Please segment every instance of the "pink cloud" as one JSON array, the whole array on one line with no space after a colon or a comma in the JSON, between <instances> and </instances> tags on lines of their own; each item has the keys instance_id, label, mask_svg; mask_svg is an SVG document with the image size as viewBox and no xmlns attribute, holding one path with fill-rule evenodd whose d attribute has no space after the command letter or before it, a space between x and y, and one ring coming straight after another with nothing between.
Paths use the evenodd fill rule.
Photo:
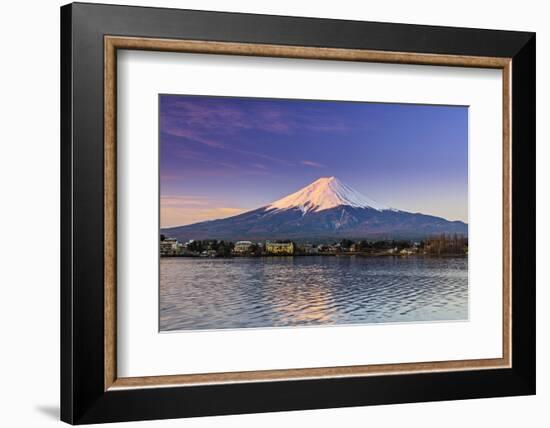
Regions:
<instances>
[{"instance_id":1,"label":"pink cloud","mask_svg":"<svg viewBox=\"0 0 550 428\"><path fill-rule=\"evenodd\" d=\"M160 197L160 205L161 227L168 227L194 223L207 220L218 219L233 216L248 210L245 208L228 206L227 202L204 196L186 195L166 195Z\"/></svg>"},{"instance_id":2,"label":"pink cloud","mask_svg":"<svg viewBox=\"0 0 550 428\"><path fill-rule=\"evenodd\" d=\"M314 167L319 168L325 168L326 166L320 163L308 160L304 160L300 162L302 165Z\"/></svg>"}]
</instances>

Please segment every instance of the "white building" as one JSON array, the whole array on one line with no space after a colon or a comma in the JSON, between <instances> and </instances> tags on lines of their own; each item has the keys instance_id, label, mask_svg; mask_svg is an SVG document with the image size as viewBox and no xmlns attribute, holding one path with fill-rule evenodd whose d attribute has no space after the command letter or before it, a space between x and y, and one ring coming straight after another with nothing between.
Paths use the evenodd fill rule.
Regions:
<instances>
[{"instance_id":1,"label":"white building","mask_svg":"<svg viewBox=\"0 0 550 428\"><path fill-rule=\"evenodd\" d=\"M160 255L163 256L170 256L177 255L179 251L179 247L180 247L178 242L177 239L173 238L165 238L164 240L160 242Z\"/></svg>"},{"instance_id":2,"label":"white building","mask_svg":"<svg viewBox=\"0 0 550 428\"><path fill-rule=\"evenodd\" d=\"M234 248L234 252L237 253L246 253L250 251L253 244L251 241L237 241L235 244Z\"/></svg>"}]
</instances>

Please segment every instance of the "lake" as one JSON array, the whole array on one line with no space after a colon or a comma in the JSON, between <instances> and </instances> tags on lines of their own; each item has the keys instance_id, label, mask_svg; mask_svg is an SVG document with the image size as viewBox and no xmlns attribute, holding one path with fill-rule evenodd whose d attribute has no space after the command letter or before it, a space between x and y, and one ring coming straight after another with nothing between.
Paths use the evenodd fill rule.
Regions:
<instances>
[{"instance_id":1,"label":"lake","mask_svg":"<svg viewBox=\"0 0 550 428\"><path fill-rule=\"evenodd\" d=\"M160 331L281 327L300 326L468 320L468 262L466 257L369 257L347 256L309 256L301 257L213 258L160 258Z\"/></svg>"}]
</instances>

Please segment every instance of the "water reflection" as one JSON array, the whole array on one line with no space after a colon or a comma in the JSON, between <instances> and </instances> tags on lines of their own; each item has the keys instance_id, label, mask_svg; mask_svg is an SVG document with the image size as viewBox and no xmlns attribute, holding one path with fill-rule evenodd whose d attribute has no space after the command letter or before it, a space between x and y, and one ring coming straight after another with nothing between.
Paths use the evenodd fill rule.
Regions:
<instances>
[{"instance_id":1,"label":"water reflection","mask_svg":"<svg viewBox=\"0 0 550 428\"><path fill-rule=\"evenodd\" d=\"M467 258L397 258L325 257L304 257L209 259L171 258L161 260L160 320L161 330L208 329L291 326L446 320L462 320L468 318Z\"/></svg>"}]
</instances>

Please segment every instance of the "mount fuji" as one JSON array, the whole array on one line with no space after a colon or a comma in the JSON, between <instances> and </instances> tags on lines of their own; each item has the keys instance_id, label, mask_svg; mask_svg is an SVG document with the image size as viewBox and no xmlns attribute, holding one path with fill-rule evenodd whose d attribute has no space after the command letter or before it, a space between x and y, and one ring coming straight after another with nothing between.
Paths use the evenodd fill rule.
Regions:
<instances>
[{"instance_id":1,"label":"mount fuji","mask_svg":"<svg viewBox=\"0 0 550 428\"><path fill-rule=\"evenodd\" d=\"M238 240L290 239L298 241L323 241L337 238L360 239L421 239L433 234L448 233L467 234L469 225L460 221L450 221L443 218L425 214L408 212L388 207L378 203L348 186L335 177L322 177L296 192L260 208L227 218L196 223L188 225L162 229L161 232L180 241L211 239Z\"/></svg>"}]
</instances>

